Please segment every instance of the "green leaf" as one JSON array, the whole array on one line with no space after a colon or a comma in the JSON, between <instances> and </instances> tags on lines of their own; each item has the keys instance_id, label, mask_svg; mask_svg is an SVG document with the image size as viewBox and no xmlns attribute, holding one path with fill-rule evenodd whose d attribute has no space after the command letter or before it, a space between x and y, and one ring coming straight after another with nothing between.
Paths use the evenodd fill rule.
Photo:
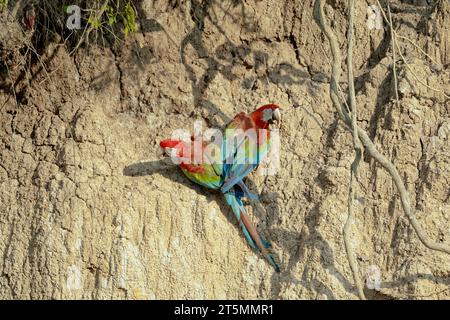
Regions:
<instances>
[{"instance_id":1,"label":"green leaf","mask_svg":"<svg viewBox=\"0 0 450 320\"><path fill-rule=\"evenodd\" d=\"M136 14L130 2L129 0L125 5L123 18L124 20L124 32L125 36L127 36L129 32L136 32L137 30L136 18Z\"/></svg>"},{"instance_id":2,"label":"green leaf","mask_svg":"<svg viewBox=\"0 0 450 320\"><path fill-rule=\"evenodd\" d=\"M97 18L89 17L88 22L91 26L92 28L97 29L101 26L101 22L100 19Z\"/></svg>"}]
</instances>

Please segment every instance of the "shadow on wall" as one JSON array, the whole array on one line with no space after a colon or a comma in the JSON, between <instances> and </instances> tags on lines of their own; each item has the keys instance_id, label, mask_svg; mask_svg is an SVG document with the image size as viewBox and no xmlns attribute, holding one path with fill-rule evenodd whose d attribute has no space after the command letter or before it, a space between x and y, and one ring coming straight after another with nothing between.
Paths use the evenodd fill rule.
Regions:
<instances>
[{"instance_id":1,"label":"shadow on wall","mask_svg":"<svg viewBox=\"0 0 450 320\"><path fill-rule=\"evenodd\" d=\"M253 31L255 24L248 20L243 1L239 0L233 1L228 9L223 8L221 2L213 0L203 1L192 0L190 13L195 25L182 41L180 51L182 61L191 83L195 106L200 109L206 109L210 116L209 126L221 127L221 123L213 123L214 115L218 115L223 123L229 122L229 117L221 111L219 107L203 97L207 89L219 72L226 80L237 80L238 76L232 73L232 66L239 64L256 70L262 67L266 70L262 74L242 79L242 88L255 91L258 80L264 82L269 81L276 85L285 86L307 83L311 94L316 95L315 89L319 84L312 81L310 74L285 62L280 63L270 68L267 64L269 58L267 53L257 50L253 50L247 45L236 45L229 39L212 54L202 45L205 21L209 20L221 34L227 35L221 28L217 14L213 15L210 10L214 5L216 9L221 10L223 15L231 16L237 23L241 22L243 27ZM324 268L337 277L348 292L354 292L353 286L337 269L330 261L334 261L332 249L316 230L316 224L318 223L317 208L313 208L306 216L306 227L299 233L270 226L279 219L281 212L276 200L278 193L272 194L263 193L260 197L260 203L252 203L256 219L262 223L257 227L260 232L267 233L267 239L281 247L289 258L288 262L280 261L281 273L272 272L270 298L279 298L282 283L295 283L317 292L325 294L329 299L335 299L334 292L323 283L310 277L308 273L309 269L305 268L301 279L296 278L293 271L299 261L305 258L306 249L318 248L321 252L321 262ZM233 224L238 229L242 241L246 241L231 210L220 192L206 189L191 182L172 164L168 165L166 160L132 164L124 168L123 175L135 177L152 175L158 173L169 179L193 189L211 200L216 200L229 222ZM188 61L186 49L189 44L196 50L197 58L207 62L207 66L199 78ZM231 6L240 6L241 17L233 17L228 11ZM256 188L252 180L247 178L246 183L254 193ZM247 65L245 61L248 56L253 56L254 66ZM290 248L284 243L294 243L299 245ZM263 287L260 296L264 296Z\"/></svg>"},{"instance_id":2,"label":"shadow on wall","mask_svg":"<svg viewBox=\"0 0 450 320\"><path fill-rule=\"evenodd\" d=\"M221 211L226 217L229 223L233 224L235 228L237 228L239 234L241 234L241 241L244 241L246 245L248 245L246 240L242 233L241 227L239 226L235 217L221 192L217 190L208 189L191 182L176 165L172 164L168 158L162 159L164 160L143 162L132 164L124 168L123 173L126 176L134 177L151 176L156 173L160 174L170 180L182 184L188 188L195 190L199 194L206 197L208 202L214 200L219 206ZM265 209L260 204L256 203L254 207L257 219L264 222L267 215L268 215ZM254 185L249 183L249 188L253 190ZM270 240L272 237L265 237ZM260 227L258 231L263 231ZM274 210L278 211L277 206ZM251 251L251 247L247 248ZM272 209L270 214L273 214ZM280 260L276 258L277 261Z\"/></svg>"},{"instance_id":3,"label":"shadow on wall","mask_svg":"<svg viewBox=\"0 0 450 320\"><path fill-rule=\"evenodd\" d=\"M125 167L122 173L126 176L135 177L151 176L155 174L160 174L166 178L196 191L196 193L206 197L208 201L215 200L219 205L221 210L226 216L229 222L234 224L237 229L238 225L232 212L225 200L220 191L205 188L190 181L176 165L172 164L168 158L162 160L143 162L132 164Z\"/></svg>"},{"instance_id":4,"label":"shadow on wall","mask_svg":"<svg viewBox=\"0 0 450 320\"><path fill-rule=\"evenodd\" d=\"M192 85L192 90L195 106L207 110L212 115L219 115L223 123L227 123L230 119L221 111L219 107L204 98L204 94L209 85L219 73L227 80L237 80L238 76L233 73L232 68L236 65L243 65L248 69L259 70L262 66L265 70L262 75L241 79L243 89L255 90L257 80L268 81L278 85L284 85L301 84L310 79L310 75L286 62L282 62L270 68L267 64L269 57L267 53L259 50L252 50L249 45L235 44L227 37L225 32L220 25L220 21L226 16L230 17L242 26L243 30L255 32L257 24L249 19L244 4L242 0L231 1L228 7L224 8L221 1L213 0L203 1L191 0L191 16L196 26L182 39L180 51L181 60L187 72ZM217 29L217 32L225 36L225 43L216 49L215 54L210 54L203 44L203 36L206 19ZM186 60L186 50L188 45L192 46L196 52L197 58L207 62L207 67L201 76L197 77L193 67ZM240 6L240 16L233 16L228 10ZM249 56L253 56L254 65L249 65L245 60ZM220 123L214 123L210 121L209 124L213 126L220 126ZM220 13L223 18L218 18Z\"/></svg>"},{"instance_id":5,"label":"shadow on wall","mask_svg":"<svg viewBox=\"0 0 450 320\"><path fill-rule=\"evenodd\" d=\"M49 67L54 59L58 50L54 50L50 56L46 55L50 46L56 43L63 46L73 55L78 48L86 48L86 54L90 54L90 48L95 47L109 48L114 52L126 41L123 23L108 24L106 14L102 13L102 26L89 29L94 23L89 21L87 13L100 8L98 1L87 0L63 0L59 1L45 0L33 1L8 1L6 8L1 8L0 23L10 29L12 41L0 44L0 90L17 100L18 104L25 104L29 89L34 80L39 76L49 77L52 72ZM147 18L143 14L143 1L131 1L136 13L143 33L165 31L156 20ZM134 42L132 50L135 56L134 63L143 71L144 65L150 63L151 53L148 47L141 48ZM81 10L81 29L69 29L66 24L70 16L65 10L68 6L77 5ZM108 86L111 81L110 75L106 71L91 82L91 88L101 90ZM109 5L120 6L117 10L124 10L125 2L111 0ZM35 18L29 20L30 15Z\"/></svg>"},{"instance_id":6,"label":"shadow on wall","mask_svg":"<svg viewBox=\"0 0 450 320\"><path fill-rule=\"evenodd\" d=\"M219 127L222 123L214 123L217 114L223 123L227 123L230 119L219 107L204 97L208 87L218 74L231 81L241 80L243 89L252 91L257 89L258 81L270 83L281 86L290 86L296 84L307 84L310 95L315 95L317 83L311 80L310 74L286 62L281 62L269 67L267 63L269 59L268 53L258 50L253 50L248 44L235 44L228 38L220 23L224 16L228 16L248 31L256 31L257 24L249 18L243 0L232 0L226 8L221 0L190 0L190 15L195 25L182 40L180 46L181 61L191 83L195 108L207 110L209 114L208 119L211 126ZM271 298L279 298L283 283L291 283L298 284L312 291L324 294L329 299L336 299L330 288L310 275L307 261L300 279L296 277L293 272L299 262L308 259L307 252L316 249L320 251L320 261L323 268L339 281L347 292L355 293L354 285L334 265L334 252L317 230L319 219L319 212L317 205L305 214L305 223L300 232L294 232L270 225L280 218L281 211L276 201L277 193L261 195L261 203L254 204L254 212L258 220L262 222L271 221L263 228L259 227L260 231L268 231L268 239L280 246L289 257L288 261L281 261L282 272L278 274L274 272L271 278ZM28 88L34 79L45 72L43 66L48 65L53 61L54 54L42 62L38 57L45 52L53 40L46 36L50 30L64 39L68 34L60 20L52 18L49 9L45 5L49 5L52 1L41 1L44 5L39 7L36 30L30 40L37 52L28 52L26 56L26 65L37 68L22 68L20 73L11 83L4 59L0 63L0 89L11 96L16 94L19 104L26 95ZM125 176L137 177L148 176L158 173L169 179L193 189L199 194L217 202L230 223L240 230L241 240L246 242L231 210L220 192L205 189L191 182L173 165L163 160L150 162L132 164L124 168L123 172ZM219 47L212 53L203 45L205 25L208 20L226 39L225 44ZM147 18L142 7L142 1L134 1L142 34L157 32L168 33L155 19ZM132 61L142 73L150 62L152 56L150 47L141 48L135 43L132 47ZM195 51L197 58L206 62L207 68L198 76L187 58L187 48L190 44ZM242 80L232 71L234 65L241 65L250 70L264 70ZM376 61L385 54L390 45L390 40L388 36L374 52L372 59ZM95 90L101 90L110 84L105 74L94 78L91 87ZM105 42L99 40L92 44L108 47L115 51L115 38L110 35L105 35ZM404 281L414 281L426 277L444 284L449 284L448 279L417 274ZM403 280L384 284L393 287L404 284ZM172 10L182 5L177 1L171 1ZM249 178L247 182L251 190L255 190L255 184ZM240 14L233 16L229 11L238 7ZM69 51L75 47L77 42L67 43ZM253 65L249 65L246 61L249 56L253 58ZM18 11L16 19L21 22L21 13ZM378 106L384 104L379 96ZM63 4L77 2L65 0ZM20 53L24 54L27 48L23 48ZM287 243L297 243L294 247ZM377 118L370 121L375 123Z\"/></svg>"},{"instance_id":7,"label":"shadow on wall","mask_svg":"<svg viewBox=\"0 0 450 320\"><path fill-rule=\"evenodd\" d=\"M243 1L239 0L231 2L230 7L224 9L220 1L211 0L204 2L191 0L191 17L195 24L191 31L182 39L180 49L181 59L191 83L195 106L200 109L207 109L209 116L209 125L219 127L223 124L212 122L213 115L218 115L222 123L228 123L230 118L221 111L219 107L203 97L207 88L219 73L227 80L237 80L238 76L233 74L232 67L238 64L243 65L247 68L256 70L263 67L265 71L263 75L241 79L243 88L250 90L255 90L257 80L268 81L279 85L302 84L311 79L309 74L286 63L281 63L271 68L267 67L268 54L262 51L251 50L249 45L236 45L226 37L225 43L210 54L203 44L203 38L205 19L209 20L221 34L227 34L221 29L217 13L213 16L210 9L214 7L237 22L243 20L243 27L251 31L255 24L248 20ZM210 200L216 200L229 222L237 228L242 240L247 245L246 241L231 209L220 192L206 189L191 182L172 164L168 165L166 160L132 164L123 169L124 175L134 177L152 175L158 172L169 179L182 184L205 196ZM252 203L256 220L261 221L258 229L262 234L267 233L266 238L273 243L273 237L271 227L265 223L269 220L276 221L281 213L275 200L278 194L264 195L260 197L261 203ZM206 61L207 66L200 76L196 75L193 66L188 62L186 49L189 45L193 47L198 58ZM227 11L232 7L240 6L241 17L234 17ZM272 282L274 287L279 281L280 275L274 272ZM254 66L247 65L245 61L248 56L253 56ZM256 187L252 180L246 179L247 183L250 189L254 191ZM293 248L287 248L288 252ZM275 299L276 294L272 293ZM286 266L282 266L282 271Z\"/></svg>"}]
</instances>

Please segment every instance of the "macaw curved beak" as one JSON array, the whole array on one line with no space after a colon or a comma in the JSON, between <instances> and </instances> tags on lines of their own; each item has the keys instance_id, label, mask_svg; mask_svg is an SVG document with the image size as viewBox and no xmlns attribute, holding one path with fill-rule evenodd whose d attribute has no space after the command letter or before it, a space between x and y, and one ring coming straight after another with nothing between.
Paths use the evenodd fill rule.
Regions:
<instances>
[{"instance_id":1,"label":"macaw curved beak","mask_svg":"<svg viewBox=\"0 0 450 320\"><path fill-rule=\"evenodd\" d=\"M281 114L279 108L278 108L274 110L273 113L273 118L277 121L281 121Z\"/></svg>"}]
</instances>

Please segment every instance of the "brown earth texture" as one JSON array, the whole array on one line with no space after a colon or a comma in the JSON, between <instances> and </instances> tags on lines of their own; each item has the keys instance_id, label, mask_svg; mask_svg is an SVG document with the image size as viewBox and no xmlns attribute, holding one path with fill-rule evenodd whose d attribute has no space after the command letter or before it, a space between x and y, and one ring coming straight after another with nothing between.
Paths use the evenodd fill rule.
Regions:
<instances>
[{"instance_id":1,"label":"brown earth texture","mask_svg":"<svg viewBox=\"0 0 450 320\"><path fill-rule=\"evenodd\" d=\"M27 29L23 19L24 1L10 1L0 14L0 299L358 299L358 295L344 245L343 228L347 218L350 168L354 155L351 133L339 118L330 98L331 53L329 43L314 19L314 0L154 0L133 1L138 29L125 36L94 30L77 47L66 32L52 32L52 24L44 22L52 1L46 0L47 8L39 7L35 28ZM390 0L393 25L397 35L396 70L399 100L396 104L391 32L377 8L377 0L357 1L355 7L353 61L359 126L365 129L377 147L397 168L409 194L411 207L427 236L435 242L450 245L450 1ZM249 112L268 102L281 105L279 168L275 175L263 176L255 172L246 179L251 190L259 195L259 201L246 201L251 220L270 243L282 269L279 274L258 254L249 247L232 212L220 192L208 190L189 181L175 165L163 157L158 143L180 128L192 131L194 122L200 120L203 128L222 127L238 112ZM365 152L358 168L353 222L350 236L367 299L450 299L450 255L425 248L402 210L399 195L390 175ZM348 1L330 0L324 7L330 26L337 35L345 67ZM346 72L344 68L340 84L344 95L347 91ZM81 30L73 32L81 40Z\"/></svg>"}]
</instances>

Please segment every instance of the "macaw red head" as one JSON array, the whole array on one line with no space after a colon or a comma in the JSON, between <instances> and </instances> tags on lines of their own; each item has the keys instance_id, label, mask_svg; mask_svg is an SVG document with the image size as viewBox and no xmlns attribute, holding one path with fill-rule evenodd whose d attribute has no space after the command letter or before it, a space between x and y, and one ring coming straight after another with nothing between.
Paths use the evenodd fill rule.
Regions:
<instances>
[{"instance_id":1,"label":"macaw red head","mask_svg":"<svg viewBox=\"0 0 450 320\"><path fill-rule=\"evenodd\" d=\"M275 121L280 121L281 119L280 107L278 105L274 104L268 104L263 106L262 106L256 110L250 115L253 120L258 128L261 129L267 129L269 125Z\"/></svg>"},{"instance_id":2,"label":"macaw red head","mask_svg":"<svg viewBox=\"0 0 450 320\"><path fill-rule=\"evenodd\" d=\"M164 156L171 158L172 162L178 165L183 169L185 169L192 173L203 173L205 170L201 163L202 158L203 154L203 144L194 144L194 137L191 137L191 142L176 140L168 139L160 141L160 145L164 152Z\"/></svg>"},{"instance_id":3,"label":"macaw red head","mask_svg":"<svg viewBox=\"0 0 450 320\"><path fill-rule=\"evenodd\" d=\"M180 158L184 156L183 155L185 147L183 142L179 140L177 140L165 139L160 142L160 145L163 150L165 156L172 157Z\"/></svg>"},{"instance_id":4,"label":"macaw red head","mask_svg":"<svg viewBox=\"0 0 450 320\"><path fill-rule=\"evenodd\" d=\"M163 150L165 156L172 158L172 160L177 159L182 162L188 162L194 161L194 157L198 161L200 161L196 157L200 157L200 160L203 154L204 142L198 138L197 139L192 136L190 141L181 140L173 139L166 139L161 141L160 145Z\"/></svg>"}]
</instances>

